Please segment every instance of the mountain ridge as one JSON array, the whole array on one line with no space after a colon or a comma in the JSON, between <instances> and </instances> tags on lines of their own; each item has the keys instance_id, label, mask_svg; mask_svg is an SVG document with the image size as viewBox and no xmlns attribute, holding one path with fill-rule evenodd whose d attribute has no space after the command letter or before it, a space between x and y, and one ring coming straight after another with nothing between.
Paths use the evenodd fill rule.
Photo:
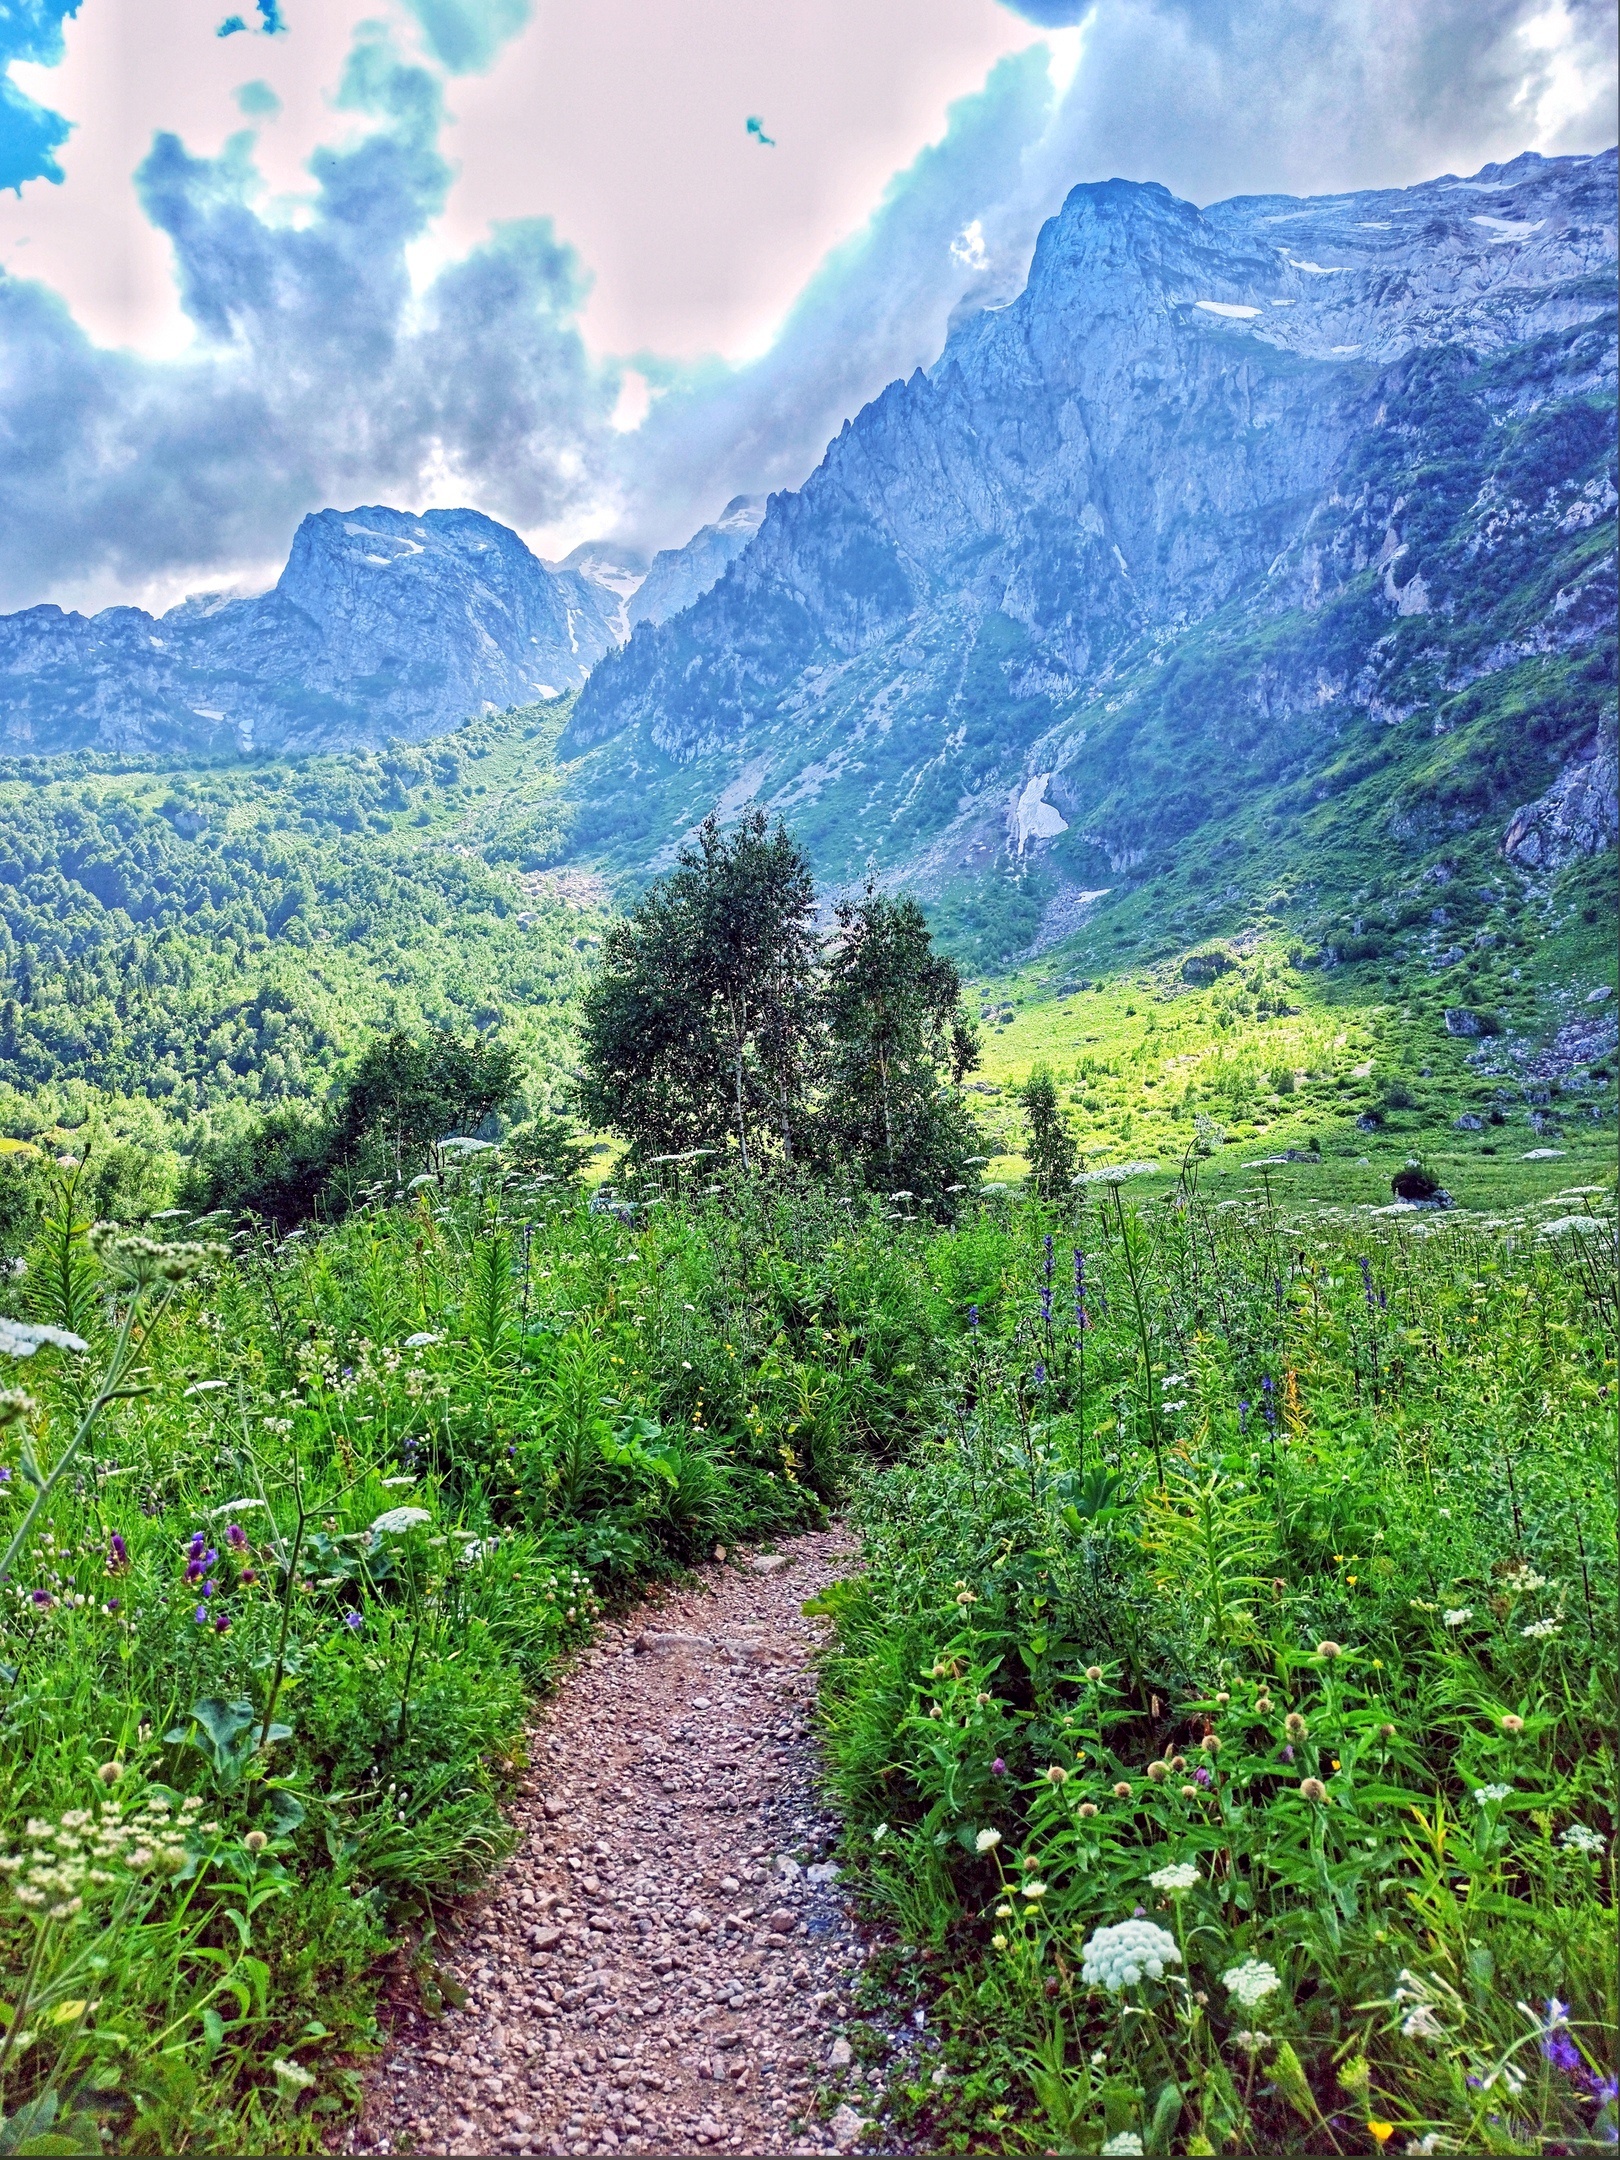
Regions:
<instances>
[{"instance_id":1,"label":"mountain ridge","mask_svg":"<svg viewBox=\"0 0 1620 2160\"><path fill-rule=\"evenodd\" d=\"M772 496L760 531L707 595L670 623L643 627L592 672L562 742L592 803L581 841L655 870L687 813L741 791L790 818L829 875L903 877L937 896L995 870L1044 878L1069 894L1166 869L1166 851L1243 814L1226 774L1255 790L1329 784L1347 729L1396 732L1359 755L1402 765L1408 851L1466 777L1474 826L1538 798L1585 742L1614 728L1604 655L1613 636L1614 152L1587 159L1521 158L1470 177L1305 201L1269 195L1198 209L1154 185L1113 181L1075 189L1043 230L1019 298L958 324L935 366L889 386L844 427L803 489ZM637 781L616 824L601 800L610 768ZM1037 831L1017 810L1034 781L1048 816ZM1203 684L1201 713L1175 703L1191 678ZM1449 738L1453 772L1419 731Z\"/></svg>"}]
</instances>

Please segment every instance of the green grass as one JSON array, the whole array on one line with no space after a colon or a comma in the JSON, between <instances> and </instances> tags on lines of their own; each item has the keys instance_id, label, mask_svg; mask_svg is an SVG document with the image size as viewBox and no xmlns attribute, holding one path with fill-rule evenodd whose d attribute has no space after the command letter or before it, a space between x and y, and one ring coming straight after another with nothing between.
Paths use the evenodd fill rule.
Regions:
<instances>
[{"instance_id":1,"label":"green grass","mask_svg":"<svg viewBox=\"0 0 1620 2160\"><path fill-rule=\"evenodd\" d=\"M1198 1184L1176 1206L1119 1204L1103 1186L1066 1216L1001 1205L929 1254L956 1317L933 1433L905 1461L866 1479L855 1507L868 1565L822 1601L838 1632L823 1673L823 1723L852 1871L906 1945L884 1982L924 2010L938 2048L857 2094L929 2150L1105 2150L1306 2152L1394 2149L1531 2152L1613 2137L1615 1753L1613 1190L1512 1222L1347 1220L1251 1183L1240 1206ZM1162 1933L1162 1976L1137 1970L1120 1989L1096 1963L1099 1934L1137 1917ZM1246 2002L1225 1977L1254 1960L1265 1994ZM1076 1329L1072 1250L1084 1252L1087 1328Z\"/></svg>"},{"instance_id":2,"label":"green grass","mask_svg":"<svg viewBox=\"0 0 1620 2160\"><path fill-rule=\"evenodd\" d=\"M840 1634L824 1690L832 1776L849 1812L851 1864L908 1944L947 2050L948 2085L897 2097L941 2144L1048 2145L1183 2099L1178 2150L1202 2133L1271 2151L1308 2138L1269 2059L1246 2086L1227 2019L1167 1995L1134 2039L1075 1980L1078 1933L1118 1911L1166 1841L1231 1885L1189 1972L1247 1948L1288 1976L1287 2042L1324 2111L1353 2042L1393 2119L1473 2135L1471 2090L1390 2037L1396 1961L1460 1989L1471 2023L1444 2063L1510 2042L1515 1989L1569 1999L1583 2048L1611 2017L1612 1914L1557 1838L1573 1820L1607 1836L1613 1579L1607 1408L1614 1386L1599 1232L1549 1228L1548 1213L1345 1221L1301 1202L1286 1170L1233 1209L1205 1182L1168 1208L1154 1180L1050 1214L993 1193L951 1232L812 1186L724 1179L713 1197L669 1198L630 1225L497 1164L276 1246L248 1236L172 1292L144 1287L132 1393L102 1408L77 1454L72 1438L152 1256L83 1236L83 1179L66 1170L11 1306L85 1338L85 1356L46 1346L12 1368L29 1392L0 1439L0 1536L27 1530L0 1605L0 1847L19 1859L0 1890L1 2112L131 2152L312 2150L338 2130L371 2047L379 1959L403 1943L425 2009L443 2006L433 1917L498 1859L527 1706L605 1607L721 1544L790 1532L853 1492L870 1570L829 1600ZM1220 1766L1242 1825L1145 1793L1093 1833L1052 1814L1187 1737L1220 1686L1245 1705ZM1255 1688L1268 1680L1360 1780L1334 1785L1330 1864L1344 1873L1341 1922L1325 1914L1300 1801L1280 1786ZM1037 1857L1052 1899L994 1946L994 1869L957 1834L995 1826L1007 1869ZM1069 1319L1069 1245L1085 1250L1093 1317L1082 1368ZM1525 1797L1482 1832L1469 1793L1507 1765ZM1584 2118L1545 2078L1529 2102L1551 2136ZM1559 1626L1531 1645L1497 1611L1531 1598ZM1373 1759L1364 1713L1390 1700L1401 1741ZM1047 1229L1056 1241L1050 1326L1038 1299ZM1435 1614L1453 1598L1478 1624L1448 1635ZM1310 1646L1331 1634L1349 1653L1329 1674ZM1552 1587L1501 1587L1522 1560ZM1577 1211L1612 1223L1612 1187ZM32 1481L61 1472L28 1525ZM1280 1431L1256 1410L1271 1378ZM1106 2092L1080 2066L1105 2050ZM1360 1259L1389 1305L1366 1305Z\"/></svg>"}]
</instances>

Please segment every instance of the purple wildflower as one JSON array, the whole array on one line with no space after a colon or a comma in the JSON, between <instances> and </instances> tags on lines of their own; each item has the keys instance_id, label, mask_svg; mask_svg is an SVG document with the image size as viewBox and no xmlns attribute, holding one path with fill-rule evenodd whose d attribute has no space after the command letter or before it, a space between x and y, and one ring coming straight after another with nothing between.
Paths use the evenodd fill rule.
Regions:
<instances>
[{"instance_id":1,"label":"purple wildflower","mask_svg":"<svg viewBox=\"0 0 1620 2160\"><path fill-rule=\"evenodd\" d=\"M1209 1788L1213 1781L1211 1772L1205 1766L1198 1766L1193 1773L1195 1782L1205 1789Z\"/></svg>"},{"instance_id":2,"label":"purple wildflower","mask_svg":"<svg viewBox=\"0 0 1620 2160\"><path fill-rule=\"evenodd\" d=\"M993 1760L991 1767L992 1775L999 1778L1005 1775L1006 1766L1003 1758L998 1757Z\"/></svg>"},{"instance_id":3,"label":"purple wildflower","mask_svg":"<svg viewBox=\"0 0 1620 2160\"><path fill-rule=\"evenodd\" d=\"M971 1333L976 1337L980 1324L980 1313L979 1306L975 1303L969 1305L968 1314L968 1322Z\"/></svg>"},{"instance_id":4,"label":"purple wildflower","mask_svg":"<svg viewBox=\"0 0 1620 2160\"><path fill-rule=\"evenodd\" d=\"M222 1635L228 1632L231 1624L228 1614L221 1609L213 1615L212 1624L216 1633Z\"/></svg>"},{"instance_id":5,"label":"purple wildflower","mask_svg":"<svg viewBox=\"0 0 1620 2160\"><path fill-rule=\"evenodd\" d=\"M1247 1418L1251 1406L1247 1400L1240 1400L1237 1405L1237 1409L1239 1421L1240 1438L1245 1437Z\"/></svg>"},{"instance_id":6,"label":"purple wildflower","mask_svg":"<svg viewBox=\"0 0 1620 2160\"><path fill-rule=\"evenodd\" d=\"M1043 1361L1038 1361L1035 1366L1033 1376L1033 1385L1037 1388L1044 1388L1047 1378L1046 1368Z\"/></svg>"},{"instance_id":7,"label":"purple wildflower","mask_svg":"<svg viewBox=\"0 0 1620 2160\"><path fill-rule=\"evenodd\" d=\"M1560 2027L1546 2034L1541 2043L1541 2053L1548 2063L1570 2075L1576 2075L1583 2067L1581 2057L1567 2030Z\"/></svg>"},{"instance_id":8,"label":"purple wildflower","mask_svg":"<svg viewBox=\"0 0 1620 2160\"><path fill-rule=\"evenodd\" d=\"M206 1625L210 1617L207 1605L200 1602L194 1610L194 1623L200 1625Z\"/></svg>"},{"instance_id":9,"label":"purple wildflower","mask_svg":"<svg viewBox=\"0 0 1620 2160\"><path fill-rule=\"evenodd\" d=\"M1261 1384L1263 1400L1262 1407L1267 1427L1274 1431L1277 1424L1277 1418L1274 1401L1274 1385L1271 1375L1263 1375Z\"/></svg>"},{"instance_id":10,"label":"purple wildflower","mask_svg":"<svg viewBox=\"0 0 1620 2160\"><path fill-rule=\"evenodd\" d=\"M117 1598L112 1598L106 1601L106 1611L110 1614L118 1612L121 1608L122 1601Z\"/></svg>"},{"instance_id":11,"label":"purple wildflower","mask_svg":"<svg viewBox=\"0 0 1620 2160\"><path fill-rule=\"evenodd\" d=\"M1358 1256L1357 1263L1362 1278L1365 1301L1369 1312L1375 1312L1378 1308L1372 1277L1370 1263L1365 1256Z\"/></svg>"},{"instance_id":12,"label":"purple wildflower","mask_svg":"<svg viewBox=\"0 0 1620 2160\"><path fill-rule=\"evenodd\" d=\"M1291 1764L1295 1759L1295 1750L1291 1744L1285 1745L1282 1751L1282 1760Z\"/></svg>"},{"instance_id":13,"label":"purple wildflower","mask_svg":"<svg viewBox=\"0 0 1620 2160\"><path fill-rule=\"evenodd\" d=\"M129 1564L129 1555L126 1541L120 1533L115 1531L110 1534L108 1558L106 1564L106 1571L110 1574L121 1574L127 1571Z\"/></svg>"},{"instance_id":14,"label":"purple wildflower","mask_svg":"<svg viewBox=\"0 0 1620 2160\"><path fill-rule=\"evenodd\" d=\"M363 1615L357 1610L349 1610L343 1616L343 1621L345 1626L352 1631L359 1631L363 1626Z\"/></svg>"},{"instance_id":15,"label":"purple wildflower","mask_svg":"<svg viewBox=\"0 0 1620 2160\"><path fill-rule=\"evenodd\" d=\"M49 1592L42 1589L36 1589L31 1594L31 1600L35 1607L41 1610L49 1609L53 1606L55 1601Z\"/></svg>"},{"instance_id":16,"label":"purple wildflower","mask_svg":"<svg viewBox=\"0 0 1620 2160\"><path fill-rule=\"evenodd\" d=\"M238 1552L246 1550L248 1543L247 1535L240 1525L233 1523L228 1526L225 1534L228 1544L233 1550Z\"/></svg>"},{"instance_id":17,"label":"purple wildflower","mask_svg":"<svg viewBox=\"0 0 1620 2160\"><path fill-rule=\"evenodd\" d=\"M1049 1283L1043 1283L1039 1293L1042 1323L1049 1328L1052 1321L1052 1307L1053 1293Z\"/></svg>"},{"instance_id":18,"label":"purple wildflower","mask_svg":"<svg viewBox=\"0 0 1620 2160\"><path fill-rule=\"evenodd\" d=\"M9 1482L12 1474L10 1468L5 1466L0 1466L0 1483Z\"/></svg>"}]
</instances>

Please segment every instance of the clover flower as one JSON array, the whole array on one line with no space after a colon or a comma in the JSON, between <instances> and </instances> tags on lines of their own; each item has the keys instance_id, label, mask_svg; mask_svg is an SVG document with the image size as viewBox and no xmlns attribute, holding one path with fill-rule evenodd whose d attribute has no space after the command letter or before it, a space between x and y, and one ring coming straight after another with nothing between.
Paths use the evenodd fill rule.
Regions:
<instances>
[{"instance_id":1,"label":"clover flower","mask_svg":"<svg viewBox=\"0 0 1620 2160\"><path fill-rule=\"evenodd\" d=\"M1148 1880L1151 1886L1163 1892L1173 1894L1188 1891L1201 1880L1200 1870L1191 1862L1178 1862L1165 1865L1150 1873Z\"/></svg>"},{"instance_id":2,"label":"clover flower","mask_svg":"<svg viewBox=\"0 0 1620 2160\"><path fill-rule=\"evenodd\" d=\"M1153 1922L1133 1919L1097 1930L1083 1947L1082 1978L1089 1985L1100 1985L1112 1994L1139 1984L1144 1977L1162 1981L1167 1965L1182 1963L1182 1954L1173 1936Z\"/></svg>"}]
</instances>

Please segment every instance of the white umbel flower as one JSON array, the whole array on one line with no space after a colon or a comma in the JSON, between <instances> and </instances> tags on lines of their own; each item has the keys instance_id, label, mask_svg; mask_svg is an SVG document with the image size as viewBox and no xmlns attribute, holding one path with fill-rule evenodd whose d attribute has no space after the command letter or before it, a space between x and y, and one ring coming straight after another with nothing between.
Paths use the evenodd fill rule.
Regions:
<instances>
[{"instance_id":1,"label":"white umbel flower","mask_svg":"<svg viewBox=\"0 0 1620 2160\"><path fill-rule=\"evenodd\" d=\"M1100 2149L1101 2155L1128 2156L1138 2156L1143 2154L1144 2148L1142 2140L1138 2133L1131 2131L1122 2131L1109 2138Z\"/></svg>"},{"instance_id":2,"label":"white umbel flower","mask_svg":"<svg viewBox=\"0 0 1620 2160\"><path fill-rule=\"evenodd\" d=\"M1604 1838L1584 1824L1576 1823L1567 1827L1561 1835L1560 1842L1568 1850L1574 1851L1588 1857L1600 1856L1606 1847Z\"/></svg>"},{"instance_id":3,"label":"white umbel flower","mask_svg":"<svg viewBox=\"0 0 1620 2160\"><path fill-rule=\"evenodd\" d=\"M1161 1980L1167 1965L1181 1962L1181 1953L1172 1935L1152 1922L1133 1919L1096 1931L1083 1948L1082 1979L1089 1985L1102 1985L1110 1994L1138 1984L1144 1977Z\"/></svg>"},{"instance_id":4,"label":"white umbel flower","mask_svg":"<svg viewBox=\"0 0 1620 2160\"><path fill-rule=\"evenodd\" d=\"M1176 1893L1188 1891L1200 1881L1200 1870L1191 1862L1179 1862L1165 1865L1154 1871L1148 1877L1149 1885L1164 1893Z\"/></svg>"},{"instance_id":5,"label":"white umbel flower","mask_svg":"<svg viewBox=\"0 0 1620 2160\"><path fill-rule=\"evenodd\" d=\"M1250 1958L1223 1974L1223 1983L1235 2000L1246 2010L1252 2010L1281 1988L1281 1980L1275 1968L1267 1961Z\"/></svg>"}]
</instances>

